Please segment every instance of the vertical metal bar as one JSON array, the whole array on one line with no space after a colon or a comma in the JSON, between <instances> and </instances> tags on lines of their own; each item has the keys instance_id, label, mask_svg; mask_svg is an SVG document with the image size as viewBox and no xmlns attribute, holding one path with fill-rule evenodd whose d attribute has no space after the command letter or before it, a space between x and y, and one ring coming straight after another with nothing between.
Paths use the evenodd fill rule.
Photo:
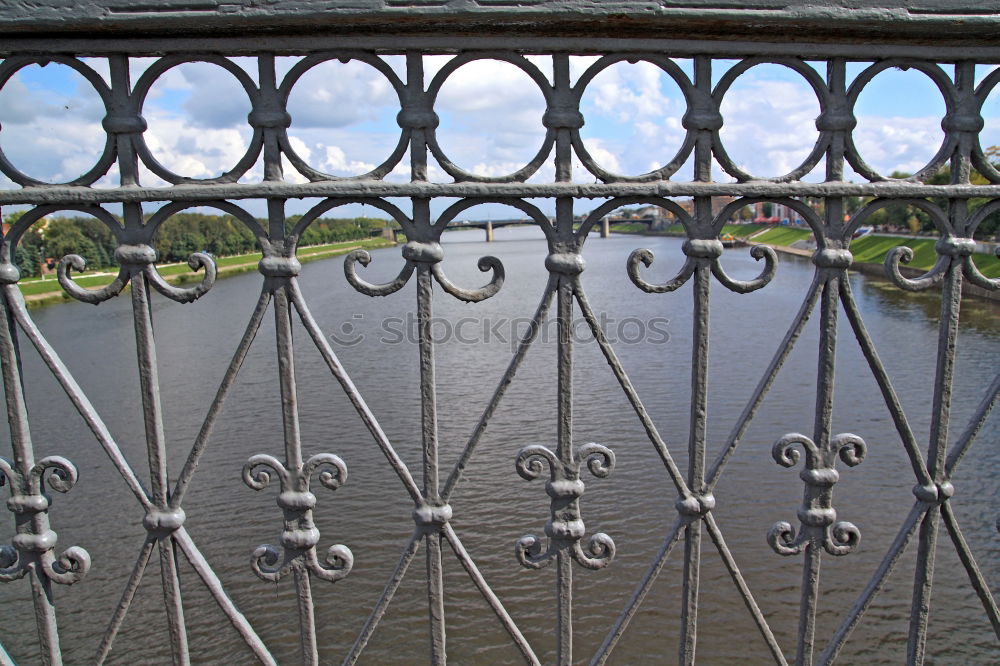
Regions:
<instances>
[{"instance_id":1,"label":"vertical metal bar","mask_svg":"<svg viewBox=\"0 0 1000 666\"><path fill-rule=\"evenodd\" d=\"M555 181L560 182L572 182L572 136L571 129L567 127L560 127L556 130L555 151ZM571 98L570 91L570 78L569 55L562 53L552 55L553 69L553 79L557 97L562 100L567 100Z\"/></svg>"},{"instance_id":2,"label":"vertical metal bar","mask_svg":"<svg viewBox=\"0 0 1000 666\"><path fill-rule=\"evenodd\" d=\"M709 298L711 271L708 259L697 259L698 264L695 270L693 289L693 312L690 423L688 452L689 456L687 482L690 491L697 496L704 492L705 442L707 423L707 412L709 325ZM684 571L680 653L680 662L687 665L695 664L697 635L698 597L700 577L701 535L701 520L695 516L685 527ZM697 224L706 226L711 220L711 198L698 197L695 201Z\"/></svg>"},{"instance_id":3,"label":"vertical metal bar","mask_svg":"<svg viewBox=\"0 0 1000 666\"><path fill-rule=\"evenodd\" d=\"M319 662L315 623L313 611L314 606L311 588L310 574L300 558L293 568L297 593L297 602L300 621L300 644L303 657L303 663L312 666L318 666Z\"/></svg>"},{"instance_id":4,"label":"vertical metal bar","mask_svg":"<svg viewBox=\"0 0 1000 666\"><path fill-rule=\"evenodd\" d=\"M704 452L707 421L707 385L709 293L711 270L707 259L698 258L694 276L690 421L687 484L690 491L697 496L704 492L704 477L705 465ZM701 537L701 520L693 517L685 526L683 589L679 651L679 662L688 666L694 664L697 640L698 597L700 577ZM712 132L698 129L695 147L694 179L703 182L711 181L711 168ZM694 60L694 82L700 96L709 100L711 95L711 58L697 55ZM694 197L695 225L700 228L708 228L712 220L712 201L710 197Z\"/></svg>"},{"instance_id":5,"label":"vertical metal bar","mask_svg":"<svg viewBox=\"0 0 1000 666\"><path fill-rule=\"evenodd\" d=\"M302 468L300 426L297 405L297 395L295 379L293 337L288 293L282 285L274 289L274 308L276 332L276 342L283 425L286 469L293 475Z\"/></svg>"},{"instance_id":6,"label":"vertical metal bar","mask_svg":"<svg viewBox=\"0 0 1000 666\"><path fill-rule=\"evenodd\" d=\"M31 586L36 625L39 639L40 655L44 666L59 666L63 663L61 654L51 582L41 569L40 563L37 559L27 566Z\"/></svg>"},{"instance_id":7,"label":"vertical metal bar","mask_svg":"<svg viewBox=\"0 0 1000 666\"><path fill-rule=\"evenodd\" d=\"M166 508L168 497L166 447L159 388L157 364L148 286L145 276L140 272L135 272L130 279L142 405L151 483L150 490L154 502L158 507Z\"/></svg>"},{"instance_id":8,"label":"vertical metal bar","mask_svg":"<svg viewBox=\"0 0 1000 666\"><path fill-rule=\"evenodd\" d=\"M572 468L574 463L573 440L573 378L572 357L574 284L573 279L566 275L559 275L557 290L557 456L565 467ZM572 663L573 626L572 621L572 590L573 578L571 553L565 548L561 548L557 554L557 663L561 666L567 666ZM572 234L572 199L558 199L557 204L557 233Z\"/></svg>"},{"instance_id":9,"label":"vertical metal bar","mask_svg":"<svg viewBox=\"0 0 1000 666\"><path fill-rule=\"evenodd\" d=\"M434 349L431 326L432 320L433 277L429 263L420 262L416 270L417 292L417 305L421 406L421 425L423 468L423 483L422 494L426 502L433 506L441 505L439 477L436 391ZM431 646L431 659L434 664L446 664L446 630L444 609L441 536L439 531L428 531L425 535L427 543L426 563L428 580L428 596ZM413 199L414 223L417 228L430 227L429 199Z\"/></svg>"},{"instance_id":10,"label":"vertical metal bar","mask_svg":"<svg viewBox=\"0 0 1000 666\"><path fill-rule=\"evenodd\" d=\"M422 54L414 51L407 51L406 56L406 67L407 77L406 86L408 95L404 101L404 109L418 100L422 102L424 95L424 74ZM410 131L410 146L411 180L415 182L422 182L427 181L427 164L426 131L423 127L412 127Z\"/></svg>"},{"instance_id":11,"label":"vertical metal bar","mask_svg":"<svg viewBox=\"0 0 1000 666\"><path fill-rule=\"evenodd\" d=\"M161 577L168 622L168 628L171 639L173 664L186 666L190 662L189 648L187 638L179 576L173 538L165 537L159 539L157 543L160 555Z\"/></svg>"},{"instance_id":12,"label":"vertical metal bar","mask_svg":"<svg viewBox=\"0 0 1000 666\"><path fill-rule=\"evenodd\" d=\"M300 423L297 402L297 387L295 373L294 346L291 309L290 278L274 278L273 293L277 354L284 442L285 467L292 478L292 487L298 492L305 491L299 480L303 466ZM300 644L304 663L314 665L319 662L310 574L299 557L293 567L300 627ZM268 200L269 234L272 243L281 244L285 236L284 201L279 199ZM290 517L286 512L285 531L299 528L299 517Z\"/></svg>"},{"instance_id":13,"label":"vertical metal bar","mask_svg":"<svg viewBox=\"0 0 1000 666\"><path fill-rule=\"evenodd\" d=\"M837 320L839 304L838 276L829 268L818 268L826 273L820 301L820 335L813 440L820 450L828 450L831 430L836 350ZM796 657L796 664L807 666L812 665L815 634L815 620L819 590L819 582L822 546L819 540L811 539L806 543L803 568L798 641ZM808 507L814 498L815 488L805 484L803 505ZM828 214L836 215L836 212L828 210ZM814 529L804 525L802 529Z\"/></svg>"},{"instance_id":14,"label":"vertical metal bar","mask_svg":"<svg viewBox=\"0 0 1000 666\"><path fill-rule=\"evenodd\" d=\"M5 400L12 448L14 467L23 477L27 477L35 462L24 392L15 320L7 299L20 297L19 293L5 289L3 299L3 315L0 319L0 363L2 367ZM28 569L41 656L43 664L57 666L62 663L54 601L52 596L51 583L42 568L37 553L27 553L22 550L18 556L22 558L31 558L23 565ZM46 513L14 513L16 533L40 534L49 530ZM7 480L13 496L26 491L25 482L12 478Z\"/></svg>"},{"instance_id":15,"label":"vertical metal bar","mask_svg":"<svg viewBox=\"0 0 1000 666\"><path fill-rule=\"evenodd\" d=\"M131 87L128 56L122 55L114 55L109 57L109 70L111 83L112 99L110 113L123 117L138 116L139 110L135 106L131 96ZM132 186L139 185L138 158L133 141L133 134L128 132L120 132L115 135L120 184L124 186Z\"/></svg>"},{"instance_id":16,"label":"vertical metal bar","mask_svg":"<svg viewBox=\"0 0 1000 666\"><path fill-rule=\"evenodd\" d=\"M830 89L833 105L841 109L840 113L846 113L847 100L846 93L846 60L842 58L834 58L827 62L827 82ZM846 140L846 132L842 130L834 130L830 145L826 154L826 180L832 182L838 182L843 180L844 170L844 160Z\"/></svg>"},{"instance_id":17,"label":"vertical metal bar","mask_svg":"<svg viewBox=\"0 0 1000 666\"><path fill-rule=\"evenodd\" d=\"M273 53L266 53L258 56L258 73L261 102L272 112L277 108L281 108L277 88L275 65L275 57ZM263 155L264 181L283 181L283 168L280 149L278 127L263 127Z\"/></svg>"},{"instance_id":18,"label":"vertical metal bar","mask_svg":"<svg viewBox=\"0 0 1000 666\"><path fill-rule=\"evenodd\" d=\"M168 485L165 437L163 427L156 354L148 286L145 274L135 270L130 279L137 356L151 483L150 490L154 504L162 511L168 507ZM189 652L175 552L169 536L161 536L158 544L161 564L161 576L174 664L189 664ZM129 212L133 215L137 213L134 209Z\"/></svg>"}]
</instances>

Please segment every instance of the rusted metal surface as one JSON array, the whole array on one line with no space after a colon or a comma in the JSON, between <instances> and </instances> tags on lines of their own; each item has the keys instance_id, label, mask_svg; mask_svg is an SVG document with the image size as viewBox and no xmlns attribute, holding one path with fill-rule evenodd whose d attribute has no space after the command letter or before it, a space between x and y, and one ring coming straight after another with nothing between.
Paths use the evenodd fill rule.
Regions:
<instances>
[{"instance_id":1,"label":"rusted metal surface","mask_svg":"<svg viewBox=\"0 0 1000 666\"><path fill-rule=\"evenodd\" d=\"M401 50L389 36L365 37L364 50L327 51L324 44L298 49L287 37L235 39L232 52L257 54L257 83L224 55L225 39L192 54L189 41L139 41L109 58L110 84L77 55L114 52L115 46L79 36L51 43L49 54L12 53L0 65L0 84L29 64L48 61L70 65L91 83L105 104L106 149L93 170L66 184L49 184L31 179L0 154L0 169L20 187L0 193L0 203L31 204L0 244L0 272L5 316L0 331L0 357L14 457L0 460L17 537L0 551L0 581L30 579L44 662L61 663L53 586L85 580L91 561L80 547L61 551L49 526L46 489L70 492L77 474L71 461L56 455L36 461L21 386L19 337L30 340L143 510L146 535L95 659L105 661L156 551L174 663L190 662L177 555L182 552L254 656L265 664L275 660L253 627L235 605L184 527L183 501L222 407L269 309L273 309L284 432L283 459L263 452L245 462L243 481L260 491L274 479L283 523L279 546L261 545L247 570L270 582L294 574L303 661L357 663L421 546L425 549L431 663L447 662L443 567L451 551L527 663L540 663L537 654L463 545L449 500L546 316L559 322L557 441L527 445L512 463L524 480L544 479L550 505L545 540L529 533L517 542L514 558L528 569L555 565L557 662L603 664L613 653L670 554L683 538L684 586L678 660L695 663L703 546L717 550L775 663L832 663L907 549L918 551L910 617L908 663L923 663L936 549L954 547L999 637L1000 611L949 504L953 474L1000 396L1000 377L982 390L981 403L959 437L948 437L962 282L997 291L1000 281L983 277L972 260L972 233L986 215L1000 208L1000 176L980 146L981 106L1000 79L998 70L974 86L975 50L953 51L954 77L935 61L941 43L901 47L899 59L878 60L847 86L845 42L797 47L825 56L826 80L800 56L767 58L799 72L815 91L821 110L816 144L802 165L775 179L744 172L726 153L720 105L733 79L755 63L756 44L730 42L724 55L703 44L691 79L669 58L696 49L689 41L680 50L642 50L647 44L592 42L577 51L604 55L571 85L568 60L576 46L536 36L533 52L552 59L553 81L520 54L525 43L501 38L506 51L475 51L481 41L454 35L447 50L460 55L425 84L423 56L443 49L406 50L406 77L399 77L379 56ZM304 230L328 209L349 202L365 202L397 220L406 234L403 271L387 284L372 284L361 277L372 256L357 250L345 262L346 280L362 294L384 297L415 281L419 347L421 470L415 475L401 458L319 327L298 287L297 243ZM539 224L548 243L547 282L533 318L454 467L443 467L438 457L435 346L430 327L435 297L479 303L503 289L504 267L494 256L478 262L490 280L476 289L455 284L445 275L441 231L461 212L486 200L508 203ZM196 252L189 261L205 278L192 288L171 287L157 272L152 235L171 215L199 205L232 214L252 231L261 247L261 294L186 461L174 478L167 467L151 298L190 302L208 294L216 278L213 258ZM673 527L596 654L573 653L573 563L585 570L613 566L613 536L587 533L582 499L587 483L614 483L615 443L577 445L573 432L573 347L568 325L582 314L677 493ZM312 583L327 585L352 574L351 544L327 546L312 517L337 496L314 492L314 478L329 491L346 482L350 463L331 451L303 457L293 357L302 344L314 344L412 502L413 530L378 602L347 655L318 654ZM108 287L88 291L72 281L84 260L72 254L59 262L59 279L70 297L98 305L130 286L150 477L148 485L26 310L12 259L19 239L38 219L61 210L95 215L117 237L120 272ZM689 289L693 300L690 431L685 470L679 467L597 320L580 280L585 239L606 213L636 202L660 206L679 218L685 229L684 265L672 280L655 284L642 277L654 255L638 249L623 268L637 287L653 295ZM798 646L779 645L713 516L715 487L806 322L818 309L820 330L816 398L811 435L775 433L774 460L787 468L802 463L803 499L797 521L774 524L767 537L777 555L803 557ZM723 267L720 229L739 207L762 200L783 203L799 212L817 236L813 284L717 459L706 458L710 283L740 294L767 288L778 265L773 250L753 249L763 268L754 280L734 280ZM840 474L865 458L864 433L834 434L831 423L838 338L856 338L903 443L915 482L913 507L880 565L834 632L815 625L823 556L848 556L863 535L852 523L837 520L834 488ZM917 441L869 335L847 278L852 234L874 210L902 200L930 214L940 235L937 266L919 278L905 278L898 269L909 253L902 247L887 258L887 273L900 289L941 291L941 317L930 439ZM370 63L387 78L400 97L398 145L384 164L357 178L339 178L314 170L297 156L288 138L287 92L309 67L336 58ZM435 94L459 65L479 58L503 59L527 73L547 101L543 147L525 167L502 178L481 177L456 167L436 140ZM144 140L143 101L153 82L171 68L191 60L216 63L237 78L252 99L250 146L232 171L199 182L177 175L156 161ZM725 3L519 3L516 11L486 3L335 3L346 17L435 16L473 21L479 11L519 17L627 14L632 20L673 20L686 12L699 21L737 21L756 11L763 20L876 21L879 34L917 24L949 32L960 14L964 30L996 29L998 3L868 3L857 16L846 4L793 10L781 1L734 8ZM580 100L590 80L606 67L631 58L652 62L677 82L688 103L683 146L666 166L638 177L610 173L593 161L582 141ZM897 182L867 165L853 143L854 103L872 76L889 67L913 67L927 74L943 92L945 140L932 160L914 176ZM14 2L0 12L6 31L87 30L93 25L182 27L193 15L231 15L285 29L331 3L289 2L135 7L132 3L48 4ZM285 226L287 197L325 197L290 229ZM166 51L136 82L129 81L129 57ZM574 229L574 205L587 197L612 197ZM749 56L712 84L713 59L734 53ZM267 199L268 223L265 228L235 200ZM276 77L275 52L307 56L281 80ZM427 154L432 154L455 183L427 183ZM384 181L409 150L410 183ZM843 196L878 197L845 220ZM140 163L174 187L153 189L140 183ZM555 164L555 183L525 183L545 163ZM434 220L429 203L436 196L462 198ZM577 157L597 183L572 183L572 158ZM118 188L93 187L114 164L121 176ZM264 181L238 183L262 155ZM923 182L947 164L953 183L933 186ZM670 180L689 158L695 165L693 182ZM393 195L413 198L412 216L385 200ZM525 198L552 198L554 221ZM1000 45L980 45L983 63L1000 60ZM736 182L712 182L713 157ZM825 159L824 182L798 180ZM823 215L792 197L823 196ZM869 180L861 184L844 182L845 163ZM282 157L309 183L287 182ZM712 196L740 197L713 215ZM994 199L971 215L966 202L974 196ZM292 341L292 322L298 317L309 340ZM667 197L694 196L693 215ZM122 224L103 206L124 201ZM986 176L987 185L969 184L970 166ZM838 332L839 315L846 315L850 332ZM0 647L0 664L13 661Z\"/></svg>"}]
</instances>

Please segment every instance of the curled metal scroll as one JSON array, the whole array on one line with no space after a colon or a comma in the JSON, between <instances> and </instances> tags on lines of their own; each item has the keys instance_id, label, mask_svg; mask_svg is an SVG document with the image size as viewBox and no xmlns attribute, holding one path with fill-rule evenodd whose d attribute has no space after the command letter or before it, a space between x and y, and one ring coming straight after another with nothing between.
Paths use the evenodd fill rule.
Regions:
<instances>
[{"instance_id":1,"label":"curled metal scroll","mask_svg":"<svg viewBox=\"0 0 1000 666\"><path fill-rule=\"evenodd\" d=\"M413 272L420 263L428 265L433 277L446 292L459 299L468 302L478 302L494 296L502 287L505 277L505 271L501 261L496 257L488 255L480 258L477 265L480 271L485 272L492 271L491 279L486 285L473 289L463 288L453 283L445 274L439 265L444 253L437 242L427 242L409 241L403 247L404 265L395 279L387 283L375 284L366 281L357 274L356 263L367 267L372 259L370 254L362 249L354 250L345 257L344 267L346 280L359 292L371 296L386 296L400 290L408 281Z\"/></svg>"},{"instance_id":2,"label":"curled metal scroll","mask_svg":"<svg viewBox=\"0 0 1000 666\"><path fill-rule=\"evenodd\" d=\"M173 286L161 277L153 264L145 265L144 273L154 289L162 295L179 303L189 303L201 297L211 289L217 279L217 268L214 259L206 253L197 252L190 255L187 262L190 268L194 271L204 268L205 272L201 281L196 286L184 288Z\"/></svg>"},{"instance_id":3,"label":"curled metal scroll","mask_svg":"<svg viewBox=\"0 0 1000 666\"><path fill-rule=\"evenodd\" d=\"M756 245L751 248L751 256L756 260L764 259L765 265L760 274L751 280L744 281L731 278L722 267L718 257L721 253L721 242L719 246L719 255L698 252L698 248L690 248L689 241L685 246L686 261L675 277L661 284L649 283L640 274L640 264L648 268L653 263L654 255L652 251L647 249L639 249L632 252L628 258L626 267L630 280L638 287L648 293L666 293L674 291L684 285L694 273L697 267L699 258L706 259L710 262L711 271L721 284L731 291L743 294L758 290L770 283L776 273L777 263L777 256L774 250L766 246Z\"/></svg>"},{"instance_id":4,"label":"curled metal scroll","mask_svg":"<svg viewBox=\"0 0 1000 666\"><path fill-rule=\"evenodd\" d=\"M72 271L83 272L86 268L86 260L79 255L71 254L61 258L57 268L57 277L60 284L71 297L82 302L98 305L120 294L133 274L140 272L146 276L151 286L163 296L180 303L189 303L198 299L211 289L217 279L217 268L214 259L206 253L197 252L190 255L187 264L196 271L204 267L205 273L200 283L192 287L184 288L173 286L163 279L152 263L123 263L113 281L109 284L97 289L89 289L79 286L72 278Z\"/></svg>"},{"instance_id":5,"label":"curled metal scroll","mask_svg":"<svg viewBox=\"0 0 1000 666\"><path fill-rule=\"evenodd\" d=\"M962 259L963 272L967 279L972 283L984 289L993 291L1000 290L1000 278L989 278L980 272L971 256L967 256ZM1000 259L1000 246L995 251L996 256Z\"/></svg>"},{"instance_id":6,"label":"curled metal scroll","mask_svg":"<svg viewBox=\"0 0 1000 666\"><path fill-rule=\"evenodd\" d=\"M401 289L408 281L415 267L414 263L407 261L397 277L388 283L380 284L369 283L358 276L355 263L367 267L372 260L370 253L362 249L358 249L349 253L345 258L344 266L345 276L349 283L360 293L370 296L387 296Z\"/></svg>"},{"instance_id":7,"label":"curled metal scroll","mask_svg":"<svg viewBox=\"0 0 1000 666\"><path fill-rule=\"evenodd\" d=\"M905 264L912 260L914 254L911 248L903 246L898 246L889 251L884 262L889 278L894 284L902 289L915 292L925 290L941 283L950 264L950 258L946 256L940 256L934 266L921 276L914 278L907 278L901 274L900 263Z\"/></svg>"},{"instance_id":8,"label":"curled metal scroll","mask_svg":"<svg viewBox=\"0 0 1000 666\"><path fill-rule=\"evenodd\" d=\"M123 290L129 279L129 270L125 267L120 267L117 275L111 283L98 289L87 289L76 284L71 277L71 271L83 272L86 268L86 260L79 255L72 254L62 257L57 267L57 278L63 289L73 298L82 302L97 305L118 295Z\"/></svg>"}]
</instances>

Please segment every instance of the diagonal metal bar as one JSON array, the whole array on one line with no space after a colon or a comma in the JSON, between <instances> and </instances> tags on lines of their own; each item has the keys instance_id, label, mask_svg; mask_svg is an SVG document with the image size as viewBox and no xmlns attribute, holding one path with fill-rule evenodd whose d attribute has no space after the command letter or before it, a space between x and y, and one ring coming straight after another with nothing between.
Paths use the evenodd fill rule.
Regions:
<instances>
[{"instance_id":1,"label":"diagonal metal bar","mask_svg":"<svg viewBox=\"0 0 1000 666\"><path fill-rule=\"evenodd\" d=\"M176 508L180 506L213 430L217 418L220 413L258 331L272 296L268 290L263 290L258 300L250 320L228 367L186 461L177 479L170 501L170 506Z\"/></svg>"},{"instance_id":2,"label":"diagonal metal bar","mask_svg":"<svg viewBox=\"0 0 1000 666\"><path fill-rule=\"evenodd\" d=\"M946 476L950 478L955 468L961 461L983 426L986 422L989 415L1000 397L1000 373L998 373L977 408L966 429L954 445L949 455L945 466Z\"/></svg>"},{"instance_id":3,"label":"diagonal metal bar","mask_svg":"<svg viewBox=\"0 0 1000 666\"><path fill-rule=\"evenodd\" d=\"M673 459L665 442L659 433L655 425L623 367L592 309L582 288L576 290L575 294L582 313L605 358L641 423L646 433L664 464L671 479L680 495L687 498L691 493L681 471Z\"/></svg>"},{"instance_id":4,"label":"diagonal metal bar","mask_svg":"<svg viewBox=\"0 0 1000 666\"><path fill-rule=\"evenodd\" d=\"M422 533L419 529L414 531L406 545L403 552L380 597L343 662L344 666L351 664L356 664L379 622L384 615L387 608L405 575L408 567L417 553L422 537Z\"/></svg>"},{"instance_id":5,"label":"diagonal metal bar","mask_svg":"<svg viewBox=\"0 0 1000 666\"><path fill-rule=\"evenodd\" d=\"M154 536L147 535L121 597L117 605L99 646L95 660L95 664L103 664L110 654L115 639L121 627L130 608L144 573L147 567L157 540Z\"/></svg>"},{"instance_id":6,"label":"diagonal metal bar","mask_svg":"<svg viewBox=\"0 0 1000 666\"><path fill-rule=\"evenodd\" d=\"M0 646L0 666L16 666L14 661L1 643Z\"/></svg>"},{"instance_id":7,"label":"diagonal metal bar","mask_svg":"<svg viewBox=\"0 0 1000 666\"><path fill-rule=\"evenodd\" d=\"M804 301L781 342L761 380L756 387L752 396L740 416L724 447L707 474L706 491L711 493L721 477L724 467L733 454L777 376L814 309L819 297L821 281L815 276L808 290Z\"/></svg>"},{"instance_id":8,"label":"diagonal metal bar","mask_svg":"<svg viewBox=\"0 0 1000 666\"><path fill-rule=\"evenodd\" d=\"M840 292L846 315L864 356L879 387L912 466L914 473L920 484L925 485L932 483L924 458L887 373L878 355L873 342L865 326L852 291L849 280L840 280Z\"/></svg>"},{"instance_id":9,"label":"diagonal metal bar","mask_svg":"<svg viewBox=\"0 0 1000 666\"><path fill-rule=\"evenodd\" d=\"M450 524L444 526L442 531L455 554L478 589L492 609L524 658L527 663L536 665L540 663L533 650L480 571Z\"/></svg>"},{"instance_id":10,"label":"diagonal metal bar","mask_svg":"<svg viewBox=\"0 0 1000 666\"><path fill-rule=\"evenodd\" d=\"M149 493L124 456L107 427L85 394L58 355L41 333L26 310L23 299L12 285L4 285L3 289L7 303L19 326L26 334L68 397L96 438L116 469L121 475L141 506L148 511L152 506ZM19 295L16 299L11 297L11 290Z\"/></svg>"},{"instance_id":11,"label":"diagonal metal bar","mask_svg":"<svg viewBox=\"0 0 1000 666\"><path fill-rule=\"evenodd\" d=\"M422 501L422 495L405 464L398 455L362 396L340 362L309 310L295 281L289 285L289 295L292 303L295 307L305 328L320 352L331 372L342 387L353 406L401 481L414 502L418 504Z\"/></svg>"},{"instance_id":12,"label":"diagonal metal bar","mask_svg":"<svg viewBox=\"0 0 1000 666\"><path fill-rule=\"evenodd\" d=\"M629 623L638 610L666 562L673 548L679 539L685 521L678 517L646 573L634 591L629 601L623 609L610 631L590 662L590 666L600 666L605 664L611 653L622 637Z\"/></svg>"},{"instance_id":13,"label":"diagonal metal bar","mask_svg":"<svg viewBox=\"0 0 1000 666\"><path fill-rule=\"evenodd\" d=\"M516 374L528 350L537 337L542 324L550 308L555 290L556 279L551 273L539 304L535 312L528 329L522 337L515 352L479 420L462 453L445 483L441 493L442 499L447 502L458 483L489 423Z\"/></svg>"},{"instance_id":14,"label":"diagonal metal bar","mask_svg":"<svg viewBox=\"0 0 1000 666\"><path fill-rule=\"evenodd\" d=\"M711 512L708 512L704 518L708 534L715 545L725 565L745 604L777 664L787 665L787 661L751 591L737 565Z\"/></svg>"},{"instance_id":15,"label":"diagonal metal bar","mask_svg":"<svg viewBox=\"0 0 1000 666\"><path fill-rule=\"evenodd\" d=\"M260 662L268 666L273 666L277 663L246 618L238 609L223 587L222 583L214 572L185 529L181 527L173 533L172 538L202 580L208 590L230 622Z\"/></svg>"},{"instance_id":16,"label":"diagonal metal bar","mask_svg":"<svg viewBox=\"0 0 1000 666\"><path fill-rule=\"evenodd\" d=\"M961 531L949 501L941 504L941 512L944 523L951 538L961 561L969 576L971 583L982 603L996 635L1000 640L1000 610L986 580L971 551Z\"/></svg>"},{"instance_id":17,"label":"diagonal metal bar","mask_svg":"<svg viewBox=\"0 0 1000 666\"><path fill-rule=\"evenodd\" d=\"M884 587L910 542L926 509L925 504L917 501L904 521L891 545L863 591L849 611L826 647L816 660L817 663L825 666L832 663L837 657L853 630L861 621L872 602Z\"/></svg>"}]
</instances>

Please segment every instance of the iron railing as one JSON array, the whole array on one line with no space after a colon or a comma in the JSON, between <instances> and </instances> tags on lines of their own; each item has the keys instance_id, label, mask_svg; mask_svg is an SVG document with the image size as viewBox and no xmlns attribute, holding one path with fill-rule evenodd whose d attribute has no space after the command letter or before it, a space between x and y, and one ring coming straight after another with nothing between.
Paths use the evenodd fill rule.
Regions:
<instances>
[{"instance_id":1,"label":"iron railing","mask_svg":"<svg viewBox=\"0 0 1000 666\"><path fill-rule=\"evenodd\" d=\"M49 491L71 492L78 473L67 457L36 457L22 385L19 338L28 339L84 420L139 506L146 535L98 649L96 662L107 659L155 551L159 559L173 661L190 661L178 567L183 555L255 657L266 664L276 661L248 618L240 612L185 527L184 500L222 408L269 308L274 314L284 442L284 455L253 454L242 469L245 483L258 490L277 480L284 524L279 546L259 546L251 568L262 580L294 579L303 660L357 662L407 573L421 546L425 551L432 663L446 661L443 566L449 548L527 663L540 658L462 543L449 501L545 317L558 321L558 438L553 448L526 445L516 457L516 472L526 479L545 478L551 509L544 538L528 535L517 543L516 560L532 570L555 562L557 662L606 663L678 543L684 542L680 662L694 663L704 536L718 552L775 663L832 663L907 551L917 550L906 661L923 663L936 548L954 548L995 632L1000 636L1000 611L952 510L953 476L1000 396L1000 376L980 388L981 401L957 438L948 434L963 283L995 291L1000 282L983 276L972 261L973 233L985 216L1000 209L1000 172L988 161L978 139L985 97L1000 83L1000 69L975 86L974 66L1000 60L1000 46L960 50L938 45L772 44L748 42L569 42L535 37L527 48L508 35L481 52L481 38L457 36L437 39L346 38L336 43L313 37L305 48L281 37L207 39L196 49L167 35L117 46L77 35L41 54L38 39L0 62L0 85L30 63L56 62L72 68L89 80L105 105L106 148L94 168L68 184L35 181L0 154L0 170L19 187L0 193L0 204L28 204L0 245L4 316L0 321L0 351L13 455L0 461L17 535L0 552L0 581L31 586L42 662L62 663L54 584L86 583L91 557L77 545L62 550L49 526ZM335 206L353 202L375 206L399 223L406 235L403 270L388 284L371 284L359 275L371 256L357 250L345 261L346 280L364 295L386 296L415 281L418 328L422 457L419 475L404 463L312 315L297 282L299 237L312 221ZM349 543L319 553L313 481L334 490L345 480L350 462L328 452L304 458L293 357L301 344L314 344L411 500L414 526L393 573L347 656L319 655L312 584L350 576L354 557ZM480 302L502 289L505 267L491 256L479 261L491 281L477 290L457 286L444 273L443 226L467 209L487 201L506 203L538 222L548 243L547 281L536 313L456 463L447 466L438 457L435 348L429 328L435 298ZM574 444L573 341L567 327L576 314L584 318L665 469L677 498L674 524L595 654L573 653L573 585L575 571L608 567L617 553L612 535L586 533L581 505L585 475L607 478L616 465L613 447ZM196 287L172 287L157 273L154 234L172 214L201 205L231 214L253 231L263 252L261 294L181 470L168 472L151 299L191 302L209 294L217 273L212 257L195 253L190 266L205 273ZM625 268L637 289L656 294L689 289L694 307L690 426L686 469L681 469L598 322L581 283L585 238L604 214L638 202L663 207L685 225L684 268L667 283L651 283L642 274L654 259L648 250L634 251ZM71 273L85 269L81 258L70 254L59 262L59 281L71 297L95 305L130 289L150 477L148 484L35 322L19 290L14 252L22 235L45 215L74 211L95 216L116 236L119 273L107 287L88 291L74 283ZM807 321L818 309L820 334L813 430L777 438L772 453L779 465L795 467L803 450L804 497L797 524L777 523L767 537L775 552L803 560L797 645L779 645L714 516L714 489ZM735 211L757 201L777 202L796 210L815 232L814 278L798 311L715 461L707 459L707 373L711 282L741 294L767 287L779 262L770 248L752 249L763 268L754 280L734 280L723 267L719 230ZM836 518L833 493L840 466L857 466L867 453L861 436L831 430L839 315L845 315L880 391L909 461L914 485L912 507L871 578L858 586L856 602L835 628L816 626L823 557L848 555L859 541L859 529ZM886 261L887 274L900 290L940 292L940 327L929 442L917 440L847 281L852 233L877 209L902 201L929 214L939 232L937 265L921 277L904 277L899 267L910 251L897 248ZM400 137L389 158L366 175L343 179L317 171L297 155L288 138L290 90L307 70L330 59L363 61L378 70L398 93ZM544 143L527 166L503 178L483 178L454 165L436 139L435 94L458 67L481 57L510 63L528 74L546 100ZM177 175L156 160L145 141L144 102L152 84L171 67L194 61L216 64L231 73L250 96L252 137L247 153L230 172L200 182ZM677 83L687 103L684 144L666 166L635 178L607 172L591 158L581 138L581 96L595 75L622 60L651 62ZM778 178L761 178L740 169L726 153L720 104L737 75L764 61L785 66L802 75L820 103L817 143L801 166ZM865 163L852 138L855 101L876 74L894 67L918 69L935 82L945 102L944 142L929 163L911 178L894 181ZM324 198L291 229L286 228L285 200L295 197ZM457 56L425 83L424 56L443 53ZM601 55L574 83L570 79L571 54ZM130 58L163 53L136 81L130 80ZM575 227L579 199L610 198ZM267 225L261 225L239 202L267 200ZM275 54L303 57L282 79L276 75ZM140 183L140 164L172 185L167 190ZM409 151L409 182L384 179ZM741 59L713 85L713 62L720 57ZM256 79L229 59L229 55L256 56ZM428 182L430 155L455 182ZM440 196L461 199L434 219L429 201ZM845 220L844 197L875 197ZM552 183L526 182L545 163L555 164ZM401 78L381 57L405 54L406 74ZM239 182L260 158L265 169L262 182ZM121 180L115 188L93 187L115 165ZM823 160L826 178L816 184L799 180ZM573 182L574 156L597 182ZM926 179L950 165L951 184L928 185ZM851 82L846 74L849 59L871 63ZM552 59L552 81L525 54ZM111 77L106 81L84 57L106 59ZM694 164L693 181L670 180L686 161ZM307 182L293 183L284 178L283 157ZM712 181L713 157L735 183ZM554 220L526 200L552 199ZM392 196L412 200L412 216L387 201ZM672 57L693 58L693 78L680 69ZM823 199L823 215L801 202L803 196ZM296 317L310 341L291 340ZM675 197L694 197L693 215L677 204ZM970 185L971 168L986 176L988 185ZM713 215L712 198L737 198ZM971 214L967 202L976 196L991 200ZM868 181L846 182L845 163ZM121 223L108 211L108 204L122 204ZM0 664L15 661L0 648Z\"/></svg>"}]
</instances>

